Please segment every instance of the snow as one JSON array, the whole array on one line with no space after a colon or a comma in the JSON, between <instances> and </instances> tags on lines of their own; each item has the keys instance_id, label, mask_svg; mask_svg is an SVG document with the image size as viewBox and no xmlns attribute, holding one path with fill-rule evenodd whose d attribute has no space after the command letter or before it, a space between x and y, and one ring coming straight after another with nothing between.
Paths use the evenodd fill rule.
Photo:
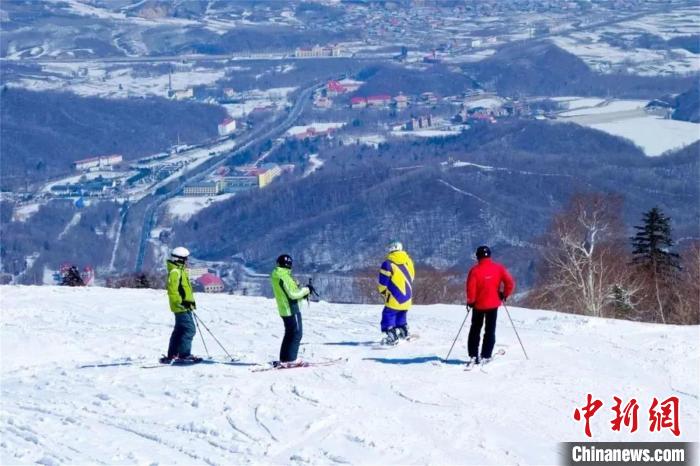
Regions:
<instances>
[{"instance_id":1,"label":"snow","mask_svg":"<svg viewBox=\"0 0 700 466\"><path fill-rule=\"evenodd\" d=\"M607 101L608 100L595 104L586 108L580 107L561 114L561 116L570 116L593 115L620 112L625 112L633 110L639 110L644 108L648 104L648 100L615 100ZM596 99L587 99L593 101Z\"/></svg>"},{"instance_id":2,"label":"snow","mask_svg":"<svg viewBox=\"0 0 700 466\"><path fill-rule=\"evenodd\" d=\"M481 107L486 108L498 108L503 105L504 99L497 97L490 97L488 98L478 98L474 100L468 100L464 102L464 106L469 109Z\"/></svg>"},{"instance_id":3,"label":"snow","mask_svg":"<svg viewBox=\"0 0 700 466\"><path fill-rule=\"evenodd\" d=\"M581 108L562 113L558 117L560 121L570 121L628 139L640 147L647 156L658 156L669 150L676 150L693 143L700 139L700 124L663 118L663 117L645 112L644 107L648 102L644 100L611 100L589 108Z\"/></svg>"},{"instance_id":4,"label":"snow","mask_svg":"<svg viewBox=\"0 0 700 466\"><path fill-rule=\"evenodd\" d=\"M317 153L309 155L309 162L310 166L304 171L303 177L309 176L320 168L324 165L324 160L320 159Z\"/></svg>"},{"instance_id":5,"label":"snow","mask_svg":"<svg viewBox=\"0 0 700 466\"><path fill-rule=\"evenodd\" d=\"M700 125L683 121L678 121L650 115L642 117L589 125L593 128L601 130L611 134L629 139L642 148L647 156L658 156L667 151L679 149L700 140Z\"/></svg>"},{"instance_id":6,"label":"snow","mask_svg":"<svg viewBox=\"0 0 700 466\"><path fill-rule=\"evenodd\" d=\"M255 89L241 94L242 103L222 104L232 118L239 118L244 117L257 108L278 108L287 106L289 102L287 98L289 94L295 91L298 87L281 87L277 88L271 88L264 90Z\"/></svg>"},{"instance_id":7,"label":"snow","mask_svg":"<svg viewBox=\"0 0 700 466\"><path fill-rule=\"evenodd\" d=\"M392 131L391 134L395 136L408 136L430 138L446 137L451 136L458 135L462 132L459 130L449 130L427 129L418 129L420 130L408 131Z\"/></svg>"},{"instance_id":8,"label":"snow","mask_svg":"<svg viewBox=\"0 0 700 466\"><path fill-rule=\"evenodd\" d=\"M70 63L48 64L43 66L43 71L48 75L26 76L7 84L13 87L19 87L37 91L48 90L69 91L82 96L112 98L123 98L139 96L156 96L167 97L169 78L168 73L146 75L135 73L132 67L128 66L118 67L114 64L109 70L105 69L105 65L88 61L77 63ZM184 69L180 70L176 69L171 73L172 90L183 90L201 85L210 85L225 77L225 70L197 67L190 70ZM49 75L54 72L60 76Z\"/></svg>"},{"instance_id":9,"label":"snow","mask_svg":"<svg viewBox=\"0 0 700 466\"><path fill-rule=\"evenodd\" d=\"M570 110L594 107L601 104L607 100L600 98L591 98L571 96L565 96L563 97L548 97L548 99L553 100L559 102L564 106Z\"/></svg>"},{"instance_id":10,"label":"snow","mask_svg":"<svg viewBox=\"0 0 700 466\"><path fill-rule=\"evenodd\" d=\"M606 30L598 30L594 32L578 32L563 36L552 37L552 41L559 47L581 58L592 70L604 73L621 72L647 76L682 75L700 71L700 55L674 49L661 49L655 50L640 48L622 48L613 46L603 40L599 36ZM631 32L627 30L615 30L615 32Z\"/></svg>"},{"instance_id":11,"label":"snow","mask_svg":"<svg viewBox=\"0 0 700 466\"><path fill-rule=\"evenodd\" d=\"M165 205L168 214L175 219L179 221L187 221L194 215L214 203L220 202L231 198L235 194L224 194L216 196L182 196L173 198L167 201Z\"/></svg>"},{"instance_id":12,"label":"snow","mask_svg":"<svg viewBox=\"0 0 700 466\"><path fill-rule=\"evenodd\" d=\"M63 230L59 235L57 239L60 240L74 227L79 224L82 215L79 211L73 215L73 216L71 220L67 223Z\"/></svg>"},{"instance_id":13,"label":"snow","mask_svg":"<svg viewBox=\"0 0 700 466\"><path fill-rule=\"evenodd\" d=\"M29 219L33 215L38 212L42 204L40 203L28 203L26 204L17 206L13 212L12 221L16 221L23 222Z\"/></svg>"},{"instance_id":14,"label":"snow","mask_svg":"<svg viewBox=\"0 0 700 466\"><path fill-rule=\"evenodd\" d=\"M265 298L197 294L198 314L227 349L241 358L240 365L209 365L140 369L141 359L150 364L165 350L173 322L164 290L3 286L0 329L2 392L0 456L3 464L125 464L273 464L346 462L356 464L558 464L560 441L586 441L582 424L573 420L573 410L584 405L589 392L605 405L590 421L594 441L695 441L698 437L698 326L667 326L600 319L512 307L510 313L531 359L526 361L505 312L500 310L496 348L507 352L483 371L464 372L457 362L466 360L466 335L463 331L449 363L441 363L465 315L462 306L415 306L408 316L412 330L422 338L386 351L371 350L370 342L377 339L380 306L319 303L303 304L305 334L300 355L311 361L344 356L348 362L326 367L252 373L246 364L276 358L283 329L273 301ZM662 400L672 395L679 397L681 435L677 439L667 430L649 433L646 412L654 396ZM640 401L639 431L611 431L613 396ZM220 357L223 353L206 333L210 351ZM204 353L198 336L193 341L194 353ZM80 368L97 362L125 365Z\"/></svg>"}]
</instances>

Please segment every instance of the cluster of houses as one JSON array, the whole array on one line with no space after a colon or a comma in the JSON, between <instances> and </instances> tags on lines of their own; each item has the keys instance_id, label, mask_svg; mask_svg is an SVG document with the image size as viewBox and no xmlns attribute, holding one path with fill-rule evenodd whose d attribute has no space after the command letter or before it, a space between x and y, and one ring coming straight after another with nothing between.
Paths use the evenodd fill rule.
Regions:
<instances>
[{"instance_id":1,"label":"cluster of houses","mask_svg":"<svg viewBox=\"0 0 700 466\"><path fill-rule=\"evenodd\" d=\"M100 176L90 180L82 180L76 183L72 183L58 184L51 186L50 191L52 195L60 197L107 197L112 195L116 192L118 185L117 179L113 178L106 178Z\"/></svg>"},{"instance_id":2,"label":"cluster of houses","mask_svg":"<svg viewBox=\"0 0 700 466\"><path fill-rule=\"evenodd\" d=\"M458 113L451 119L455 122L460 123L473 123L477 122L496 123L496 118L505 117L513 117L529 115L529 107L525 101L516 101L491 95L470 95L465 98Z\"/></svg>"},{"instance_id":3,"label":"cluster of houses","mask_svg":"<svg viewBox=\"0 0 700 466\"><path fill-rule=\"evenodd\" d=\"M264 164L259 167L253 166L245 166L237 167L233 170L225 168L220 171L216 180L193 183L189 184L183 188L183 196L214 196L226 193L235 193L252 189L259 189L263 188L272 182L275 178L283 173L283 167L276 164Z\"/></svg>"},{"instance_id":4,"label":"cluster of houses","mask_svg":"<svg viewBox=\"0 0 700 466\"><path fill-rule=\"evenodd\" d=\"M358 96L351 98L350 105L352 109L359 109L368 107L383 108L393 107L400 110L404 109L413 103L420 105L436 105L439 99L433 92L424 92L412 101L409 97L400 92L399 94L393 97L387 94L376 95L365 97Z\"/></svg>"},{"instance_id":5,"label":"cluster of houses","mask_svg":"<svg viewBox=\"0 0 700 466\"><path fill-rule=\"evenodd\" d=\"M329 108L332 106L333 102L332 98L344 94L351 93L357 91L363 82L347 78L339 80L329 80L325 87L315 92L313 99L315 108Z\"/></svg>"}]
</instances>

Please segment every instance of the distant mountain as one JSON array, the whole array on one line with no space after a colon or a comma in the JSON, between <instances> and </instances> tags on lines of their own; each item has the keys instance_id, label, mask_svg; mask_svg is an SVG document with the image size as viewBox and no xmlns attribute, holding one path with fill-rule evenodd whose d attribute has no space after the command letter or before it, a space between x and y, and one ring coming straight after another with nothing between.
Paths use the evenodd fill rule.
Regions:
<instances>
[{"instance_id":1,"label":"distant mountain","mask_svg":"<svg viewBox=\"0 0 700 466\"><path fill-rule=\"evenodd\" d=\"M204 104L177 102L159 98L121 100L80 97L70 93L50 92L36 92L13 88L3 87L0 96L0 125L2 129L0 140L0 185L4 188L20 187L27 181L34 182L69 171L73 161L92 156L118 153L129 159L164 151L179 141L190 144L204 141L217 136L217 125L226 115L224 108Z\"/></svg>"},{"instance_id":2,"label":"distant mountain","mask_svg":"<svg viewBox=\"0 0 700 466\"><path fill-rule=\"evenodd\" d=\"M619 98L653 98L661 94L683 92L695 82L696 77L644 76L595 73L579 58L548 41L528 41L505 46L492 56L476 63L464 65L463 69L484 87L495 90L502 95L528 95L551 96L563 95L606 96L613 95Z\"/></svg>"}]
</instances>

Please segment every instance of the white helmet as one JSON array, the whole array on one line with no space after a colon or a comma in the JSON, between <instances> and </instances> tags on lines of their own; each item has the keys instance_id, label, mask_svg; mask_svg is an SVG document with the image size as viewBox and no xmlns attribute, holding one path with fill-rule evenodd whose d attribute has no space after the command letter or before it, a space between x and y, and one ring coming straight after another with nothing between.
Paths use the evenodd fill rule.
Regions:
<instances>
[{"instance_id":1,"label":"white helmet","mask_svg":"<svg viewBox=\"0 0 700 466\"><path fill-rule=\"evenodd\" d=\"M189 250L184 247L180 246L181 247L177 247L172 250L171 255L173 259L180 260L186 260L190 254Z\"/></svg>"},{"instance_id":2,"label":"white helmet","mask_svg":"<svg viewBox=\"0 0 700 466\"><path fill-rule=\"evenodd\" d=\"M388 248L388 252L402 251L403 250L403 246L401 242L397 241L392 241L391 243L390 241Z\"/></svg>"}]
</instances>

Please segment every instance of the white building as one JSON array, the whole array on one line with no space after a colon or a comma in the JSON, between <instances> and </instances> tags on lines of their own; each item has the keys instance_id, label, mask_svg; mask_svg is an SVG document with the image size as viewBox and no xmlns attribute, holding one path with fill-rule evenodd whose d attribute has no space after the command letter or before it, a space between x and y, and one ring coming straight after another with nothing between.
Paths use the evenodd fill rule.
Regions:
<instances>
[{"instance_id":1,"label":"white building","mask_svg":"<svg viewBox=\"0 0 700 466\"><path fill-rule=\"evenodd\" d=\"M115 165L120 163L124 160L122 155L113 154L113 155L102 156L89 158L80 160L73 163L74 168L81 171L105 169L111 169Z\"/></svg>"},{"instance_id":2,"label":"white building","mask_svg":"<svg viewBox=\"0 0 700 466\"><path fill-rule=\"evenodd\" d=\"M218 135L223 136L230 134L236 130L237 126L236 120L229 118L225 118L218 126Z\"/></svg>"},{"instance_id":3,"label":"white building","mask_svg":"<svg viewBox=\"0 0 700 466\"><path fill-rule=\"evenodd\" d=\"M194 97L194 92L193 88L187 88L189 89L179 90L172 90L168 92L169 96L171 99L180 100L190 99Z\"/></svg>"}]
</instances>

